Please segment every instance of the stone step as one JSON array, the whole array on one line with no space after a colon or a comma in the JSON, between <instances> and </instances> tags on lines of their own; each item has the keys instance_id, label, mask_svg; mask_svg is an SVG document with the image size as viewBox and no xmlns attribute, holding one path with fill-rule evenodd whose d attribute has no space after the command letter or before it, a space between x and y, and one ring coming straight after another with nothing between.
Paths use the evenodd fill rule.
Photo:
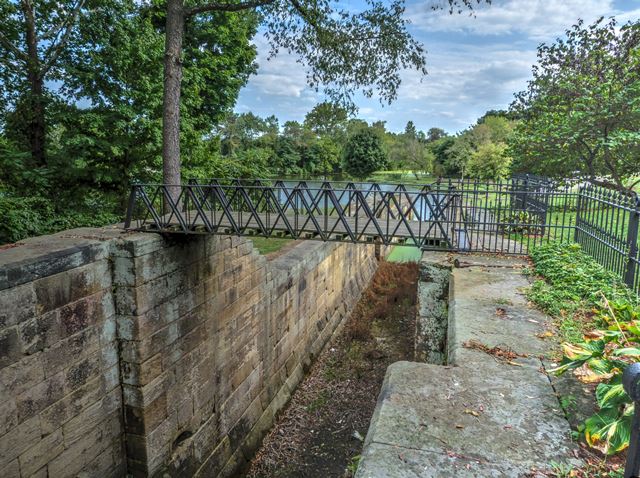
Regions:
<instances>
[{"instance_id":1,"label":"stone step","mask_svg":"<svg viewBox=\"0 0 640 478\"><path fill-rule=\"evenodd\" d=\"M480 265L452 270L450 282L452 300L449 307L448 362L445 366L411 362L399 362L389 366L365 443L356 478L411 477L535 477L535 469L550 469L552 463L577 465L576 448L570 437L570 429L553 388L544 370L542 358L551 346L541 338L547 317L529 307L521 289L529 284L521 272L523 261L519 259L475 256L464 256L463 260ZM520 356L505 360L468 346L471 339L478 345L511 350Z\"/></svg>"}]
</instances>

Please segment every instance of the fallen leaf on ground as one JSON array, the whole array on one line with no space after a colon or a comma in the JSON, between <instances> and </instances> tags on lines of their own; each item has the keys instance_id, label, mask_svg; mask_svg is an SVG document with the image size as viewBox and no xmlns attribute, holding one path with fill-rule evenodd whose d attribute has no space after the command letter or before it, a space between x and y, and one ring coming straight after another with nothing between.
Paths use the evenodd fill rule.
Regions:
<instances>
[{"instance_id":1,"label":"fallen leaf on ground","mask_svg":"<svg viewBox=\"0 0 640 478\"><path fill-rule=\"evenodd\" d=\"M545 338L552 337L554 336L553 332L549 331L545 331L545 332L537 334L535 335L540 338Z\"/></svg>"}]
</instances>

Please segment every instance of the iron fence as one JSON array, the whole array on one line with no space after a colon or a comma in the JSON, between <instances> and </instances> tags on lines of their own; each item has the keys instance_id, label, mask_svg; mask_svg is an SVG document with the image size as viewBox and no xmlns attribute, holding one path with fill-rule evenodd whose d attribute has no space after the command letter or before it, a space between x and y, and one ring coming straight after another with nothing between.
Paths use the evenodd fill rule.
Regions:
<instances>
[{"instance_id":1,"label":"iron fence","mask_svg":"<svg viewBox=\"0 0 640 478\"><path fill-rule=\"evenodd\" d=\"M560 182L534 176L521 175L511 179L521 184L519 190L533 192L534 197L530 204L525 203L520 205L522 209L539 216L541 222L550 221L569 225L569 235L564 233L554 238L567 242L574 242L580 244L583 250L603 266L619 275L630 288L640 293L640 264L638 248L640 209L640 199L636 193L628 190L616 190L597 185L586 179Z\"/></svg>"},{"instance_id":2,"label":"iron fence","mask_svg":"<svg viewBox=\"0 0 640 478\"><path fill-rule=\"evenodd\" d=\"M126 228L167 233L253 235L329 241L365 242L412 245L423 249L511 254L526 254L532 247L553 240L576 242L602 265L618 274L633 289L640 291L640 263L638 249L638 226L640 215L640 201L635 193L607 189L585 181L559 182L539 177L523 175L503 181L449 180L410 185L389 183L226 179L191 180L185 185L137 184L133 186L126 224Z\"/></svg>"}]
</instances>

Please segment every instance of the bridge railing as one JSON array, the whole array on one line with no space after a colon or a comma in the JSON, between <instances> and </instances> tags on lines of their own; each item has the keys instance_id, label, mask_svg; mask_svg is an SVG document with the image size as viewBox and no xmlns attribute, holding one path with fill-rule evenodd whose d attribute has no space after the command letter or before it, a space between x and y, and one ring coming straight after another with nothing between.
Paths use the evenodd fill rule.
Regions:
<instances>
[{"instance_id":1,"label":"bridge railing","mask_svg":"<svg viewBox=\"0 0 640 478\"><path fill-rule=\"evenodd\" d=\"M430 249L525 254L533 247L551 240L581 243L584 250L606 267L618 273L632 288L640 289L638 234L640 218L640 202L634 193L607 189L586 182L562 183L524 176L504 181L451 180L412 185L345 182L225 179L193 180L183 185L137 184L133 186L127 218L127 228L154 232L193 234L228 234L354 242L399 243Z\"/></svg>"},{"instance_id":2,"label":"bridge railing","mask_svg":"<svg viewBox=\"0 0 640 478\"><path fill-rule=\"evenodd\" d=\"M126 228L158 232L257 235L333 241L395 243L405 243L424 248L456 248L457 244L453 232L460 221L459 193L446 189L433 191L428 188L409 190L401 185L392 188L371 183L367 188L354 184L346 184L342 187L335 187L328 183L310 186L301 182L293 184L276 181L268 185L254 181L250 185L243 181L221 183L218 179L205 182L191 182L185 185L137 184L133 186Z\"/></svg>"}]
</instances>

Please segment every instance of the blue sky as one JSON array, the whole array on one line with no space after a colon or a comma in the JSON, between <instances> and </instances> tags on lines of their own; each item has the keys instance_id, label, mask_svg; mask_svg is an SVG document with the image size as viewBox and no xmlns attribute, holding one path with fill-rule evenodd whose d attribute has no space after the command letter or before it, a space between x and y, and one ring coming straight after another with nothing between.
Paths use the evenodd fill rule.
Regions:
<instances>
[{"instance_id":1,"label":"blue sky","mask_svg":"<svg viewBox=\"0 0 640 478\"><path fill-rule=\"evenodd\" d=\"M391 131L401 131L409 119L420 129L425 130L435 125L453 133L466 128L488 109L507 109L514 92L524 89L531 74L531 66L536 62L536 47L542 42L551 42L579 19L591 22L601 16L614 16L621 22L640 18L640 0L493 0L491 4L476 8L475 15L450 15L445 11L432 11L433 0L408 0L406 15L411 21L410 32L426 46L428 75L423 77L413 71L405 71L398 98L393 104L382 106L378 100L357 96L358 116L369 121L384 120ZM304 70L293 56L282 54L268 61L268 46L263 36L259 33L254 42L258 48L258 72L241 92L236 107L237 112L251 111L261 116L276 115L282 123L287 120L302 120L307 112L324 97L306 86ZM350 8L359 8L361 1L343 1Z\"/></svg>"}]
</instances>

